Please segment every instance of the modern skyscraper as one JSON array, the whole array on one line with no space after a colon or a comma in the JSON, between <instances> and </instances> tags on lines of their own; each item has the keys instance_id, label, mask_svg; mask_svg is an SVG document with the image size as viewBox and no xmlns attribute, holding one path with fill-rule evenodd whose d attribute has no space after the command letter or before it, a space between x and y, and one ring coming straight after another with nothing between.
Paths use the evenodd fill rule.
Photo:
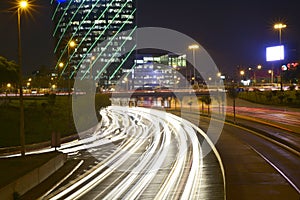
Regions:
<instances>
[{"instance_id":1,"label":"modern skyscraper","mask_svg":"<svg viewBox=\"0 0 300 200\"><path fill-rule=\"evenodd\" d=\"M53 14L52 18L54 25L53 37L55 38L56 42L54 51L57 56L57 62L56 69L60 69L60 74L68 75L70 79L77 73L81 74L82 78L92 78L101 80L106 86L110 84L113 79L117 79L120 71L131 53L134 52L134 49L128 49L124 50L125 43L134 41L134 31L136 27L135 22L135 0L51 0L53 7ZM97 61L102 61L100 62L109 64L98 68ZM134 30L129 32L124 36L119 34L126 30ZM98 45L104 41L108 44L104 47ZM125 51L130 53L127 55L122 55Z\"/></svg>"},{"instance_id":2,"label":"modern skyscraper","mask_svg":"<svg viewBox=\"0 0 300 200\"><path fill-rule=\"evenodd\" d=\"M136 56L135 65L136 63L135 69L131 71L130 76L127 77L127 82L135 84L128 84L129 89L148 88L146 87L155 88L168 88L173 89L178 88L183 86L184 82L179 75L179 71L183 68L186 68L187 63L185 54L179 55L168 53L170 54L156 55L157 56L150 55L146 55L140 54Z\"/></svg>"}]
</instances>

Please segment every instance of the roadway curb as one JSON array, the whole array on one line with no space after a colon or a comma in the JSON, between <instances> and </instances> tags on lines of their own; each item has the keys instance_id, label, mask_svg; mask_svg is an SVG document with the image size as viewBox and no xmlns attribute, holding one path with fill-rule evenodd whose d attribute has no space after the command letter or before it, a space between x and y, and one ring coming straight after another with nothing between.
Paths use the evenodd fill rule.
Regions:
<instances>
[{"instance_id":1,"label":"roadway curb","mask_svg":"<svg viewBox=\"0 0 300 200\"><path fill-rule=\"evenodd\" d=\"M47 142L43 142L34 144L26 145L25 150L26 148L26 152L29 152L34 150L38 150L42 148L52 147L51 146L51 142L49 141L45 141ZM15 154L20 153L21 146L14 146L12 147L8 147L0 148L0 156L4 156L13 154L14 152ZM78 134L74 134L63 138L61 138L61 143L66 143L79 138L79 136Z\"/></svg>"},{"instance_id":2,"label":"roadway curb","mask_svg":"<svg viewBox=\"0 0 300 200\"><path fill-rule=\"evenodd\" d=\"M299 152L300 152L300 148L299 147L294 145L283 139L269 133L265 131L260 130L254 127L238 123L234 123L234 121L230 120L226 120L226 122L240 126L258 133L263 135L274 140L283 144L290 148ZM236 117L238 118L247 120L252 121L263 124L273 127L278 128L283 130L288 131L292 133L296 133L294 131L287 129L286 129L282 127L278 127L277 125L262 121L251 118L245 117L247 118L240 117Z\"/></svg>"},{"instance_id":3,"label":"roadway curb","mask_svg":"<svg viewBox=\"0 0 300 200\"><path fill-rule=\"evenodd\" d=\"M0 199L13 200L16 196L20 196L24 194L31 189L38 185L63 166L67 159L67 155L65 154L60 153L60 154L51 159L41 166L33 170L22 176L0 189Z\"/></svg>"}]
</instances>

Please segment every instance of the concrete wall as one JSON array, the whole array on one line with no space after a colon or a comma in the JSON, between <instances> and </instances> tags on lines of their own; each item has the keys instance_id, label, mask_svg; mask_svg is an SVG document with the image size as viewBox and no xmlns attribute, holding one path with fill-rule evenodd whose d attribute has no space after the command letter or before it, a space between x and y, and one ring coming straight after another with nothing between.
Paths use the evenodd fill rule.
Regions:
<instances>
[{"instance_id":1,"label":"concrete wall","mask_svg":"<svg viewBox=\"0 0 300 200\"><path fill-rule=\"evenodd\" d=\"M13 200L13 195L15 192L21 195L25 194L28 191L42 182L56 171L61 167L63 166L66 160L67 156L63 154L59 154L61 155L56 156L40 167L28 173L4 187L0 189L0 199L3 200Z\"/></svg>"}]
</instances>

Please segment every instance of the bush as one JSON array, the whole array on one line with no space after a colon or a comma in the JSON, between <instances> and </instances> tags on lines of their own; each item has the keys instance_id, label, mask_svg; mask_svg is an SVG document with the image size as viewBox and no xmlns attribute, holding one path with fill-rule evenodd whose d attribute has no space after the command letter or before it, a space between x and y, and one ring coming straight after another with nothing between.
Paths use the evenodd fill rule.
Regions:
<instances>
[{"instance_id":1,"label":"bush","mask_svg":"<svg viewBox=\"0 0 300 200\"><path fill-rule=\"evenodd\" d=\"M270 105L278 105L295 106L300 105L300 91L258 91L256 92L248 92L247 94L244 92L239 94L239 98L247 100L256 103Z\"/></svg>"},{"instance_id":2,"label":"bush","mask_svg":"<svg viewBox=\"0 0 300 200\"><path fill-rule=\"evenodd\" d=\"M290 91L294 91L296 87L295 85L290 85L289 88Z\"/></svg>"},{"instance_id":3,"label":"bush","mask_svg":"<svg viewBox=\"0 0 300 200\"><path fill-rule=\"evenodd\" d=\"M265 96L266 96L266 100L269 102L273 101L272 100L273 95L272 92L267 92Z\"/></svg>"},{"instance_id":4,"label":"bush","mask_svg":"<svg viewBox=\"0 0 300 200\"><path fill-rule=\"evenodd\" d=\"M287 103L291 104L293 102L293 98L289 97L287 99Z\"/></svg>"}]
</instances>

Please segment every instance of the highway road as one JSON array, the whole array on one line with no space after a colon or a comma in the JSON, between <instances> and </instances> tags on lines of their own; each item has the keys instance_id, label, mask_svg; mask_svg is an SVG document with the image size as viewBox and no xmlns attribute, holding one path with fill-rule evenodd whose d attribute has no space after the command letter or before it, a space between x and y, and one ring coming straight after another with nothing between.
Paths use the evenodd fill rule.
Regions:
<instances>
[{"instance_id":1,"label":"highway road","mask_svg":"<svg viewBox=\"0 0 300 200\"><path fill-rule=\"evenodd\" d=\"M76 167L61 181L44 195L44 199L226 199L242 199L279 199L300 200L300 194L300 151L300 138L298 133L292 132L276 123L261 123L238 118L238 124L226 122L215 147L208 138L215 138L217 127L207 131L212 119L216 126L223 126L223 122L188 111L184 114L185 120L165 112L151 109L119 107L114 106L101 110L102 121L95 130L84 134L81 139L63 145L59 150L69 155L69 161L77 161ZM207 155L203 157L203 143L204 139L211 145L212 151ZM227 121L233 121L231 117L227 117ZM177 116L180 112L173 111Z\"/></svg>"},{"instance_id":2,"label":"highway road","mask_svg":"<svg viewBox=\"0 0 300 200\"><path fill-rule=\"evenodd\" d=\"M270 121L277 124L281 125L286 126L290 129L291 129L295 132L300 133L300 110L299 108L281 107L278 106L264 105L252 103L239 98L237 99L236 100L236 114L243 116L249 116L254 117L258 119L262 119L265 121ZM227 108L226 106L227 113L233 113L232 100L233 99L228 99L227 102Z\"/></svg>"},{"instance_id":3,"label":"highway road","mask_svg":"<svg viewBox=\"0 0 300 200\"><path fill-rule=\"evenodd\" d=\"M224 165L226 177L226 189L227 199L291 199L300 200L300 175L299 171L300 165L300 151L299 134L282 129L280 127L263 124L254 121L250 121L243 119L238 119L239 124L225 123L222 133L216 145L216 147L220 153ZM206 132L211 119L201 116L199 127ZM199 116L192 113L184 113L185 118L197 124ZM213 131L207 135L212 137ZM234 120L232 118L228 118L229 122ZM179 114L177 111L175 114Z\"/></svg>"},{"instance_id":4,"label":"highway road","mask_svg":"<svg viewBox=\"0 0 300 200\"><path fill-rule=\"evenodd\" d=\"M42 198L49 199L162 199L225 199L225 179L223 166L219 155L212 143L203 131L188 121L166 112L157 110L141 108L133 108L112 106L101 110L102 120L96 131L84 135L80 140L65 144L59 150L68 154L70 160L78 160L78 164L71 173L54 188L48 191ZM205 141L211 145L212 152L204 157L200 141Z\"/></svg>"}]
</instances>

